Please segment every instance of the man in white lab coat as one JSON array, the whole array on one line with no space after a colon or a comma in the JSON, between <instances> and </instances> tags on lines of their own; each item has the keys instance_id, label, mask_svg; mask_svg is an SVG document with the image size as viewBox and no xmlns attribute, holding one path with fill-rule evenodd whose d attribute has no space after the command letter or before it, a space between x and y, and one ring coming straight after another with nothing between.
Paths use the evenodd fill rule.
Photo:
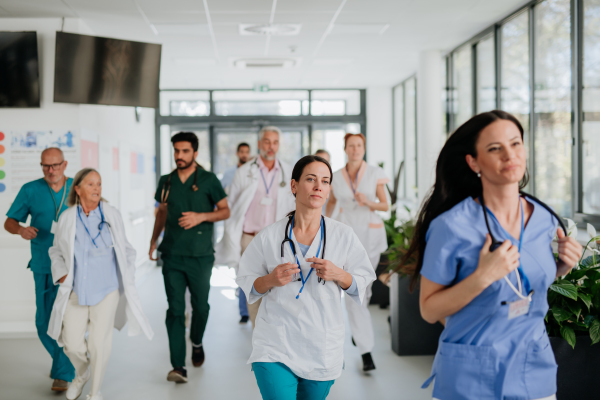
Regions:
<instances>
[{"instance_id":1,"label":"man in white lab coat","mask_svg":"<svg viewBox=\"0 0 600 400\"><path fill-rule=\"evenodd\" d=\"M231 211L231 217L225 221L225 229L223 238L218 244L216 250L216 263L228 265L237 271L240 257L255 236L265 227L284 217L287 213L295 209L295 200L290 189L292 167L277 158L281 133L279 128L272 126L267 126L260 130L258 143L259 155L238 168L229 189L228 199ZM248 305L249 315L253 325L260 306L260 302Z\"/></svg>"}]
</instances>

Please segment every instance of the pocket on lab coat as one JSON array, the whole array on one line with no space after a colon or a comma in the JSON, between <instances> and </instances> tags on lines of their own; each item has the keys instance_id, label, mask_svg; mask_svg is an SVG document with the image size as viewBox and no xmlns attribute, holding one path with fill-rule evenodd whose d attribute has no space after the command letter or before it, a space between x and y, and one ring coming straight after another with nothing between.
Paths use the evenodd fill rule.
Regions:
<instances>
[{"instance_id":1,"label":"pocket on lab coat","mask_svg":"<svg viewBox=\"0 0 600 400\"><path fill-rule=\"evenodd\" d=\"M557 387L556 381L557 373L557 365L551 345L548 336L545 331L540 339L531 341L528 345L526 357L524 380L527 391L530 398L542 398L556 393Z\"/></svg>"},{"instance_id":2,"label":"pocket on lab coat","mask_svg":"<svg viewBox=\"0 0 600 400\"><path fill-rule=\"evenodd\" d=\"M442 399L465 400L475 399L482 400L494 400L497 372L497 357L495 349L490 346L481 346L442 342L437 356L433 397Z\"/></svg>"},{"instance_id":3,"label":"pocket on lab coat","mask_svg":"<svg viewBox=\"0 0 600 400\"><path fill-rule=\"evenodd\" d=\"M283 325L275 325L268 323L263 317L257 318L255 328L254 328L252 340L254 349L261 348L262 354L287 354L286 346L283 339L285 333Z\"/></svg>"},{"instance_id":4,"label":"pocket on lab coat","mask_svg":"<svg viewBox=\"0 0 600 400\"><path fill-rule=\"evenodd\" d=\"M325 334L325 368L327 369L334 368L338 366L338 364L343 363L343 350L345 334L345 327L346 326L342 325L334 328L327 328Z\"/></svg>"}]
</instances>

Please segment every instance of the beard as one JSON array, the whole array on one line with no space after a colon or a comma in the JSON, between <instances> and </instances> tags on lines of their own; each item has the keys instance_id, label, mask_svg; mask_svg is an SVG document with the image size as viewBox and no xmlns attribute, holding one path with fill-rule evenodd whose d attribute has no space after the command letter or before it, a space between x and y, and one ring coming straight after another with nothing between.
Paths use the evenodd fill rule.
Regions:
<instances>
[{"instance_id":1,"label":"beard","mask_svg":"<svg viewBox=\"0 0 600 400\"><path fill-rule=\"evenodd\" d=\"M176 159L177 170L181 170L189 168L194 162L194 160L190 160L192 161L186 163L186 161L181 159L177 160ZM181 166L178 164L177 163L181 161L181 162L185 163L183 164L185 165Z\"/></svg>"},{"instance_id":2,"label":"beard","mask_svg":"<svg viewBox=\"0 0 600 400\"><path fill-rule=\"evenodd\" d=\"M271 161L276 159L276 153L272 153L274 154L271 156L268 155L268 152L265 152L261 150L260 153L261 157L266 160Z\"/></svg>"}]
</instances>

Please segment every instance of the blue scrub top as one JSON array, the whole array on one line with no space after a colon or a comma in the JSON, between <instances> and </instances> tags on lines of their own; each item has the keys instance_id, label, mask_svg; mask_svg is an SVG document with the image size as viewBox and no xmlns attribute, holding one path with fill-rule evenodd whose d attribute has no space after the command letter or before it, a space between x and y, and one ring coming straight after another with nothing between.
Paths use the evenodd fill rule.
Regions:
<instances>
[{"instance_id":1,"label":"blue scrub top","mask_svg":"<svg viewBox=\"0 0 600 400\"><path fill-rule=\"evenodd\" d=\"M509 400L529 400L547 397L556 393L556 377L557 367L544 323L544 318L548 310L547 291L556 276L556 265L551 245L558 223L547 210L531 199L527 199L535 208L524 230L520 258L521 266L527 276L534 291L528 314L508 320L509 305L501 303L520 300L503 279L495 282L457 313L446 318L446 326L441 336L430 379L425 383L424 388L435 378L433 397L443 400L472 399ZM451 286L463 280L474 272L478 264L480 251L485 241L487 230L481 205L469 197L433 220L427 232L422 275L433 282L447 286ZM505 231L490 212L488 217L493 235L498 240L503 241L507 239L517 246L519 242ZM513 285L517 287L516 270L508 275Z\"/></svg>"},{"instance_id":2,"label":"blue scrub top","mask_svg":"<svg viewBox=\"0 0 600 400\"><path fill-rule=\"evenodd\" d=\"M57 193L50 189L46 181L42 178L23 185L7 213L7 217L14 219L21 223L25 223L30 214L32 218L29 225L38 229L37 237L31 240L31 251L32 257L28 267L35 273L51 274L51 264L48 252L53 243L54 235L50 232L52 223L56 216L56 209L60 204L65 190L67 190L64 203L61 208L60 213L67 209L67 199L73 180L69 177L65 186ZM54 195L54 202L51 196Z\"/></svg>"}]
</instances>

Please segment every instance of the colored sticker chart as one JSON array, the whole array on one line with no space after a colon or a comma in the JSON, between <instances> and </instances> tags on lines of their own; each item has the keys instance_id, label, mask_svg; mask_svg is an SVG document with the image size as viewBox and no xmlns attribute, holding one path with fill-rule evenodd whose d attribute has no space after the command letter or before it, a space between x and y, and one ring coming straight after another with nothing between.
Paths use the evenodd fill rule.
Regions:
<instances>
[{"instance_id":1,"label":"colored sticker chart","mask_svg":"<svg viewBox=\"0 0 600 400\"><path fill-rule=\"evenodd\" d=\"M6 149L5 145L6 143L4 140L6 136L3 132L0 131L0 193L6 192L6 185L5 181L6 175L4 168L6 164Z\"/></svg>"}]
</instances>

